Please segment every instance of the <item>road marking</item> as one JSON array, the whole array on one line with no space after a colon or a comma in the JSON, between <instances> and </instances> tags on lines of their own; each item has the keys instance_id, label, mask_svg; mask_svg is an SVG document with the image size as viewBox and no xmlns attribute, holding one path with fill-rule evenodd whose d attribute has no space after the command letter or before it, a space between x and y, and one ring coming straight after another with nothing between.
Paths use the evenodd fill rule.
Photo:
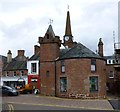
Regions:
<instances>
[{"instance_id":1,"label":"road marking","mask_svg":"<svg viewBox=\"0 0 120 112\"><path fill-rule=\"evenodd\" d=\"M40 104L26 103L14 102L10 102L8 103L17 104L29 105L40 106L44 106L57 107L70 108L75 108L84 109L89 110L87 109L92 110L115 110L113 109L105 109L99 108L95 108L87 107L89 108L85 107L74 106L70 106L61 105L47 104Z\"/></svg>"},{"instance_id":2,"label":"road marking","mask_svg":"<svg viewBox=\"0 0 120 112\"><path fill-rule=\"evenodd\" d=\"M8 106L9 112L14 112L14 108L12 104L8 104Z\"/></svg>"}]
</instances>

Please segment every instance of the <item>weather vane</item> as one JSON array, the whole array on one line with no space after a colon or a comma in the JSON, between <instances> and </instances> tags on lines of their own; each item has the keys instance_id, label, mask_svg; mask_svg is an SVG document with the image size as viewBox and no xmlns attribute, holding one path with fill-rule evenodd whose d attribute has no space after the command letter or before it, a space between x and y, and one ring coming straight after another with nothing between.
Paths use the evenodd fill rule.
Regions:
<instances>
[{"instance_id":1,"label":"weather vane","mask_svg":"<svg viewBox=\"0 0 120 112\"><path fill-rule=\"evenodd\" d=\"M67 8L69 11L69 4Z\"/></svg>"},{"instance_id":2,"label":"weather vane","mask_svg":"<svg viewBox=\"0 0 120 112\"><path fill-rule=\"evenodd\" d=\"M52 19L49 19L49 23L50 25L54 22L53 21Z\"/></svg>"}]
</instances>

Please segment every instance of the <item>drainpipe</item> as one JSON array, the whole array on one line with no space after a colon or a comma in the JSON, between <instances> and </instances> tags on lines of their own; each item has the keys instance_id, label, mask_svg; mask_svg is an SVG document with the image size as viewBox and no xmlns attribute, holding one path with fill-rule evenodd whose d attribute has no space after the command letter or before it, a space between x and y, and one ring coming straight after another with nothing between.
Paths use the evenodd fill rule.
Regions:
<instances>
[{"instance_id":1,"label":"drainpipe","mask_svg":"<svg viewBox=\"0 0 120 112\"><path fill-rule=\"evenodd\" d=\"M57 90L56 84L57 80L56 82L57 78L56 80L56 59L55 62L55 98L56 96L56 88Z\"/></svg>"},{"instance_id":2,"label":"drainpipe","mask_svg":"<svg viewBox=\"0 0 120 112\"><path fill-rule=\"evenodd\" d=\"M55 96L57 96L57 83L56 85L57 81L57 75L56 70L57 72L56 66L56 62L59 58L58 56L55 60Z\"/></svg>"}]
</instances>

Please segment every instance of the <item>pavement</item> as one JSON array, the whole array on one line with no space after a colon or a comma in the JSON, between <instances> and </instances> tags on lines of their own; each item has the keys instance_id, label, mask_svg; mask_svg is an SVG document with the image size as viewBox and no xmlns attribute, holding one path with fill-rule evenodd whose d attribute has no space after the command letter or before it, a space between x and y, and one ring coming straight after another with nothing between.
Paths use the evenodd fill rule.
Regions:
<instances>
[{"instance_id":1,"label":"pavement","mask_svg":"<svg viewBox=\"0 0 120 112\"><path fill-rule=\"evenodd\" d=\"M48 106L62 107L77 108L83 109L98 110L114 110L112 106L108 100L106 99L91 99L93 100L87 99L89 100L85 99L86 100L78 99L71 99L61 98L55 97L43 96L30 94L26 95L28 94L24 95L21 95L17 97L9 97L5 98L5 97L2 98L3 102L13 103L18 104L27 104L25 105L29 104L33 105Z\"/></svg>"}]
</instances>

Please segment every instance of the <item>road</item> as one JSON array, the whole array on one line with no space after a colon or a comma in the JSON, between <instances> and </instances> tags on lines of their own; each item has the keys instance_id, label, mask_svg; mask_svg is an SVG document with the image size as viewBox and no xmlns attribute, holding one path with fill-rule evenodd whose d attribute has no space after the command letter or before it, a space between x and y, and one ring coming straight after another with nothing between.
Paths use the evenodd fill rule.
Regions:
<instances>
[{"instance_id":1,"label":"road","mask_svg":"<svg viewBox=\"0 0 120 112\"><path fill-rule=\"evenodd\" d=\"M120 110L120 99L113 99L108 101L110 102L110 103L114 109Z\"/></svg>"},{"instance_id":2,"label":"road","mask_svg":"<svg viewBox=\"0 0 120 112\"><path fill-rule=\"evenodd\" d=\"M95 112L114 112L113 109L113 108L110 103L106 100L98 100L100 99L93 100L89 100L73 99L68 99L53 97L42 96L27 94L29 95L22 95L14 97L3 97L2 100L2 109L5 110L13 111L14 110L79 110L81 112L92 112L90 111Z\"/></svg>"},{"instance_id":3,"label":"road","mask_svg":"<svg viewBox=\"0 0 120 112\"><path fill-rule=\"evenodd\" d=\"M50 106L38 105L24 104L16 104L8 103L4 103L2 106L2 110L3 112L6 111L10 111L14 112L16 110L27 111L31 110L29 111L33 110L31 111L39 111L37 110L41 111L40 110L43 112L43 110L49 110L49 112L53 112L54 109L54 111L57 110L64 110L62 111L66 110L64 111L67 112L68 109L68 111L71 110L75 110L73 111L78 110L80 111L78 112L114 112L114 110L88 110L77 108L66 107L56 106Z\"/></svg>"}]
</instances>

